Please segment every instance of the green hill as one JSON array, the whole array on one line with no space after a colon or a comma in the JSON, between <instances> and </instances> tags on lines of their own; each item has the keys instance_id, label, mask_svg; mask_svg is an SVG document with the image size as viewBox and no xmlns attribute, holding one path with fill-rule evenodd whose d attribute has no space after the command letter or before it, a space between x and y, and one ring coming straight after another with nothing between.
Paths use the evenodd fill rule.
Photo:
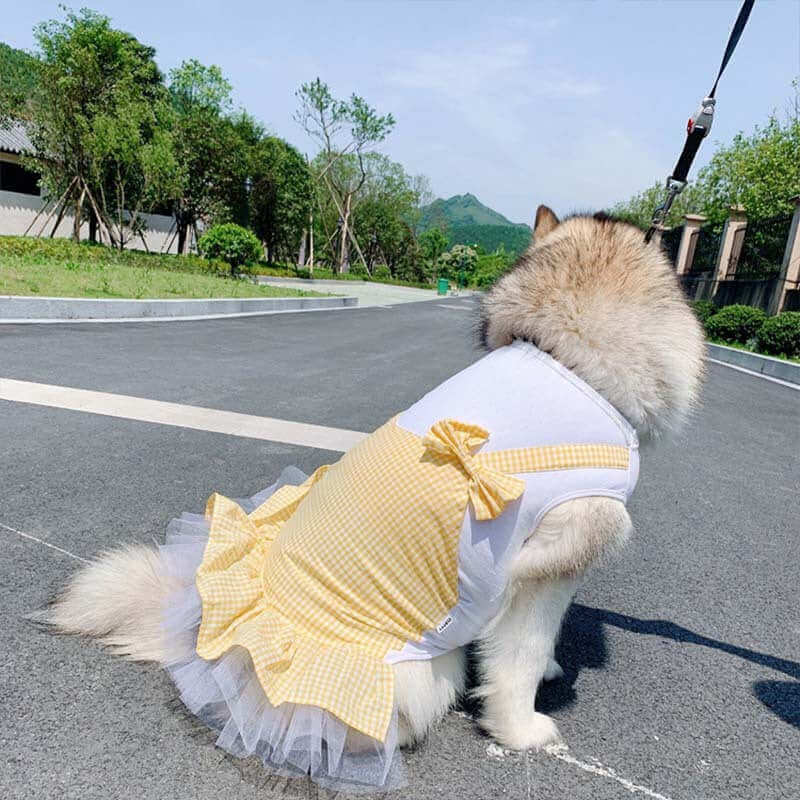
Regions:
<instances>
[{"instance_id":1,"label":"green hill","mask_svg":"<svg viewBox=\"0 0 800 800\"><path fill-rule=\"evenodd\" d=\"M462 195L457 195L445 200L439 198L429 205L422 208L418 228L420 232L435 227L441 228L447 235L450 245L459 244L477 244L487 252L493 252L502 245L507 252L518 253L525 249L530 239L531 233L530 227L522 223L513 223L501 214L482 204L474 195L469 193Z\"/></svg>"}]
</instances>

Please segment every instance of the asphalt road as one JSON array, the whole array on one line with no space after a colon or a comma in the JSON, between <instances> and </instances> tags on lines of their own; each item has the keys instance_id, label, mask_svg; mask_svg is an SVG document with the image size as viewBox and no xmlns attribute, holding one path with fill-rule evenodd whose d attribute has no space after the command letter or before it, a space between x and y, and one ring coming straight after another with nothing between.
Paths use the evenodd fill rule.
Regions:
<instances>
[{"instance_id":1,"label":"asphalt road","mask_svg":"<svg viewBox=\"0 0 800 800\"><path fill-rule=\"evenodd\" d=\"M643 454L641 479L630 508L638 532L623 556L588 575L568 616L558 654L567 676L541 690L538 707L554 716L570 748L567 755L498 753L464 713L450 715L425 744L407 757L412 784L396 798L480 800L492 797L593 800L640 797L675 799L796 798L800 793L800 617L798 609L800 392L712 364L703 407L682 437ZM74 798L212 799L328 796L301 781L270 778L258 764L227 759L179 711L168 679L155 668L114 659L90 641L44 634L22 617L45 602L77 565L72 556L20 535L25 533L84 559L114 543L159 539L170 519L184 510L200 510L210 491L245 497L270 483L283 466L294 463L307 471L339 456L331 452L0 400L0 525L0 716L0 798ZM371 430L448 376L480 356L471 343L469 300L448 300L360 310L198 322L17 326L0 328L0 377L104 391L365 431Z\"/></svg>"}]
</instances>

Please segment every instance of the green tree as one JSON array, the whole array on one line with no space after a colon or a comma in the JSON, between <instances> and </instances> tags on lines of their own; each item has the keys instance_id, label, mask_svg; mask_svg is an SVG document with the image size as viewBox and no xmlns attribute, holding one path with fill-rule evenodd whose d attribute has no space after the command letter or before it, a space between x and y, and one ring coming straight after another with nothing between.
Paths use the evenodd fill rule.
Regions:
<instances>
[{"instance_id":1,"label":"green tree","mask_svg":"<svg viewBox=\"0 0 800 800\"><path fill-rule=\"evenodd\" d=\"M432 227L419 235L418 240L423 255L430 263L435 263L439 258L447 249L449 242L448 238L444 231L438 227Z\"/></svg>"},{"instance_id":2,"label":"green tree","mask_svg":"<svg viewBox=\"0 0 800 800\"><path fill-rule=\"evenodd\" d=\"M69 203L74 213L73 238L78 239L86 208L95 223L103 226L114 244L122 248L130 234L142 225L138 214L166 196L174 169L169 142L162 128L168 109L161 74L153 59L154 51L129 34L112 28L108 17L84 9L80 13L67 12L64 21L51 20L35 27L40 66L30 103L28 128L34 151L27 164L41 173L45 196L64 199L58 205L57 225Z\"/></svg>"},{"instance_id":3,"label":"green tree","mask_svg":"<svg viewBox=\"0 0 800 800\"><path fill-rule=\"evenodd\" d=\"M207 222L224 221L232 217L242 201L243 185L247 169L247 149L243 140L241 126L224 114L231 106L231 88L217 66L206 67L191 59L170 72L169 91L173 109L172 134L179 184L170 202L176 222L179 252L186 252L189 244L189 232L193 230L197 236L197 224L201 219Z\"/></svg>"},{"instance_id":4,"label":"green tree","mask_svg":"<svg viewBox=\"0 0 800 800\"><path fill-rule=\"evenodd\" d=\"M27 118L27 105L36 85L39 65L38 59L23 51L9 47L5 43L0 43L0 127L4 127L10 124L12 120Z\"/></svg>"},{"instance_id":5,"label":"green tree","mask_svg":"<svg viewBox=\"0 0 800 800\"><path fill-rule=\"evenodd\" d=\"M462 281L462 275L466 283L470 283L473 272L478 262L478 253L474 248L459 244L452 247L450 251L442 254L438 262L438 272L439 276L455 281Z\"/></svg>"},{"instance_id":6,"label":"green tree","mask_svg":"<svg viewBox=\"0 0 800 800\"><path fill-rule=\"evenodd\" d=\"M268 261L274 261L283 258L290 258L296 251L306 226L311 205L312 191L312 178L306 161L298 151L283 140L276 137L264 137L251 146L249 165L249 217L250 225L263 243Z\"/></svg>"},{"instance_id":7,"label":"green tree","mask_svg":"<svg viewBox=\"0 0 800 800\"><path fill-rule=\"evenodd\" d=\"M391 114L381 115L362 98L354 93L346 102L335 98L327 85L318 78L311 82L302 84L296 94L300 104L294 118L322 150L315 160L315 178L326 190L338 213L336 231L337 255L333 263L336 270L345 271L349 269L351 243L359 250L359 246L352 230L353 199L363 187L368 175L363 158L371 146L383 141L393 128L396 121Z\"/></svg>"}]
</instances>

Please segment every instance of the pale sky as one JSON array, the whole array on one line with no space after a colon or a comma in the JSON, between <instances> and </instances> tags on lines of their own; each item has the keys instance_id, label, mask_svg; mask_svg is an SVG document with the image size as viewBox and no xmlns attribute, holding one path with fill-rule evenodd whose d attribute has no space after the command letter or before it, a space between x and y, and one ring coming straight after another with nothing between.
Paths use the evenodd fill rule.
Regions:
<instances>
[{"instance_id":1,"label":"pale sky","mask_svg":"<svg viewBox=\"0 0 800 800\"><path fill-rule=\"evenodd\" d=\"M686 119L712 84L739 4L738 0L604 0L573 2L346 1L312 2L125 0L84 1L157 50L157 62L165 72L187 58L218 64L233 85L236 102L304 152L312 153L313 145L292 119L297 86L320 75L342 97L355 92L398 120L395 130L379 149L411 172L427 175L438 197L469 192L513 220L530 222L537 203L549 203L557 212L606 207L668 174L682 146ZM784 114L793 78L800 75L800 0L757 0L746 31L718 89L717 120L692 173L712 154L714 141L729 142L739 130L750 131L774 110ZM33 48L32 25L60 14L55 0L27 0L5 6L0 41L25 49Z\"/></svg>"}]
</instances>

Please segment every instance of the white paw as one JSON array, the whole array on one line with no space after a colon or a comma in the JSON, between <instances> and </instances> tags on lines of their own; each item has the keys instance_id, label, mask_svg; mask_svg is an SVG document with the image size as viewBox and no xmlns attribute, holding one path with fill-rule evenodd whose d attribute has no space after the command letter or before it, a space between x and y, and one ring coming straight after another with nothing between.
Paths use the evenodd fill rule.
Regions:
<instances>
[{"instance_id":1,"label":"white paw","mask_svg":"<svg viewBox=\"0 0 800 800\"><path fill-rule=\"evenodd\" d=\"M504 747L515 750L539 749L562 741L556 723L548 716L539 712L534 712L523 719L509 720L498 726L494 726L493 733L500 744Z\"/></svg>"},{"instance_id":2,"label":"white paw","mask_svg":"<svg viewBox=\"0 0 800 800\"><path fill-rule=\"evenodd\" d=\"M562 668L554 658L550 658L544 673L543 678L544 681L551 681L564 677L564 672Z\"/></svg>"},{"instance_id":3,"label":"white paw","mask_svg":"<svg viewBox=\"0 0 800 800\"><path fill-rule=\"evenodd\" d=\"M416 742L417 738L404 716L399 715L397 725L397 743L399 747L404 748L413 746Z\"/></svg>"}]
</instances>

